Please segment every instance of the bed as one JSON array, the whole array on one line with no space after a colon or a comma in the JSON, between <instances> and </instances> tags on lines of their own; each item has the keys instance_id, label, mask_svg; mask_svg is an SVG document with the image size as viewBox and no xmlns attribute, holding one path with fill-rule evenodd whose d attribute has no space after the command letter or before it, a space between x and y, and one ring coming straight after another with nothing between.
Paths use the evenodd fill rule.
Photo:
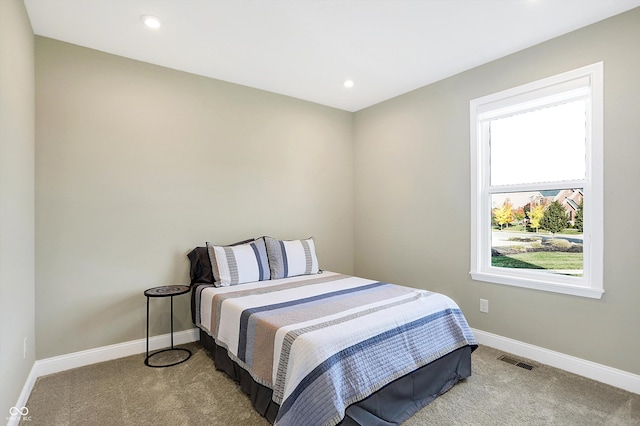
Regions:
<instances>
[{"instance_id":1,"label":"bed","mask_svg":"<svg viewBox=\"0 0 640 426\"><path fill-rule=\"evenodd\" d=\"M460 309L451 299L441 294L318 269L313 240L301 244L264 239L258 243L251 239L231 246L208 246L191 251L192 313L194 323L200 330L200 342L211 353L216 368L224 371L249 394L255 409L270 422L278 426L301 425L386 425L399 424L471 373L471 352L478 346ZM213 278L208 276L207 259L211 264ZM252 268L246 268L247 258Z\"/></svg>"}]
</instances>

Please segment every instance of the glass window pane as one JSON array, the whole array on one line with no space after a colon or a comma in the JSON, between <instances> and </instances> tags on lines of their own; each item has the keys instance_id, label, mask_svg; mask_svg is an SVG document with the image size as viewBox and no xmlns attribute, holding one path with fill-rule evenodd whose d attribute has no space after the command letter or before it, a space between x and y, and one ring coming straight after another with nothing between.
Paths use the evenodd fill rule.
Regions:
<instances>
[{"instance_id":1,"label":"glass window pane","mask_svg":"<svg viewBox=\"0 0 640 426\"><path fill-rule=\"evenodd\" d=\"M490 155L491 185L505 185L574 180L585 179L586 113L586 100L579 100L540 109L490 121Z\"/></svg>"},{"instance_id":2,"label":"glass window pane","mask_svg":"<svg viewBox=\"0 0 640 426\"><path fill-rule=\"evenodd\" d=\"M551 273L575 276L583 276L583 232L582 223L583 193L582 189L566 189L560 190L518 192L491 194L492 210L491 267L544 270Z\"/></svg>"}]
</instances>

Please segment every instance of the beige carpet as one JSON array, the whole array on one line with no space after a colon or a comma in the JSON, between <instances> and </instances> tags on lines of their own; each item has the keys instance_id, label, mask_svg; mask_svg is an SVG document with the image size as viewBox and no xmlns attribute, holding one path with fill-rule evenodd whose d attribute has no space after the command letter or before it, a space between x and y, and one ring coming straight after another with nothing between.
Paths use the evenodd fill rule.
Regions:
<instances>
[{"instance_id":1,"label":"beige carpet","mask_svg":"<svg viewBox=\"0 0 640 426\"><path fill-rule=\"evenodd\" d=\"M196 343L184 346L193 351L193 357L183 364L163 369L148 368L143 364L144 355L138 355L75 369L39 378L28 401L29 420L20 423L26 426L47 425L191 425L260 426L269 424L254 411L248 398L225 374L214 370L212 358ZM531 371L497 360L502 353L487 347L480 347L473 355L473 376L453 388L407 421L404 426L444 425L640 425L640 396L545 366L538 366Z\"/></svg>"}]
</instances>

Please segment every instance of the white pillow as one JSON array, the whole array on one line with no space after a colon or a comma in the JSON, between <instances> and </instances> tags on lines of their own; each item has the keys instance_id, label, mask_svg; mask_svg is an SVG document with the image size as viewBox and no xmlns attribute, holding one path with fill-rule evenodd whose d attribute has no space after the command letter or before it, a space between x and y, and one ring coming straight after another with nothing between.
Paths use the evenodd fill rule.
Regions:
<instances>
[{"instance_id":1,"label":"white pillow","mask_svg":"<svg viewBox=\"0 0 640 426\"><path fill-rule=\"evenodd\" d=\"M276 279L302 275L315 274L319 272L319 267L313 238L301 240L277 240L270 237L264 237L266 245L271 275L271 279Z\"/></svg>"},{"instance_id":2,"label":"white pillow","mask_svg":"<svg viewBox=\"0 0 640 426\"><path fill-rule=\"evenodd\" d=\"M259 238L250 243L231 246L222 246L214 245L208 242L206 243L209 256L215 281L214 285L218 287L230 286L250 282L269 280L271 275L270 272L264 238Z\"/></svg>"}]
</instances>

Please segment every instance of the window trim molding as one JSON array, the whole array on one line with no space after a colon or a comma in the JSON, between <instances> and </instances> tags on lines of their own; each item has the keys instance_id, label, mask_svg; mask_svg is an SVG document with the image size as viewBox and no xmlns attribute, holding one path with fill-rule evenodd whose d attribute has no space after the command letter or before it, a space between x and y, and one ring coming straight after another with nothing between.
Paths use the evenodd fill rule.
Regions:
<instances>
[{"instance_id":1,"label":"window trim molding","mask_svg":"<svg viewBox=\"0 0 640 426\"><path fill-rule=\"evenodd\" d=\"M604 292L603 279L604 221L603 150L604 105L604 68L603 61L475 99L470 101L470 149L471 211L471 264L470 274L473 280L599 299ZM557 95L571 98L570 91L575 96L585 93L589 100L587 111L590 128L587 132L586 157L586 174L584 182L576 186L576 182L561 182L564 187L581 187L590 205L584 212L583 252L585 269L582 277L571 277L527 270L520 270L491 267L490 260L491 228L479 225L488 218L490 224L490 203L488 193L489 186L487 168L489 161L487 147L482 143L483 121L497 118L516 105L525 105L533 110L542 97L546 104ZM519 185L509 185L507 190L516 192ZM481 248L480 243L485 243L489 247ZM553 182L554 190L559 182Z\"/></svg>"}]
</instances>

